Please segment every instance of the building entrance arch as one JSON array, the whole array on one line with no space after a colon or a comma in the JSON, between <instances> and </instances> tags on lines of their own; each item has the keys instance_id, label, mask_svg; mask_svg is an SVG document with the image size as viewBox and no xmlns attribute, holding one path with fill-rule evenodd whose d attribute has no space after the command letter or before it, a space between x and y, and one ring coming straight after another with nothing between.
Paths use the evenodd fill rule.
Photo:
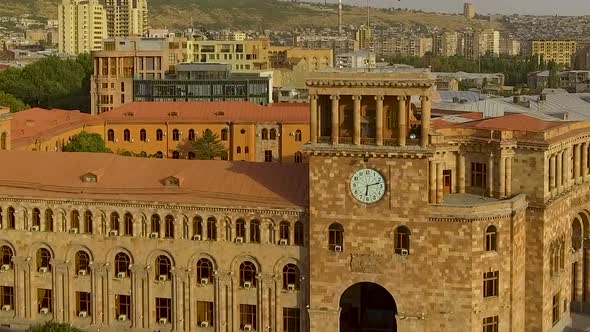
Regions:
<instances>
[{"instance_id":1,"label":"building entrance arch","mask_svg":"<svg viewBox=\"0 0 590 332\"><path fill-rule=\"evenodd\" d=\"M350 286L342 295L340 301L340 306L341 310L340 317L340 332L397 332L397 326L395 316L397 313L397 307L393 296L383 287L375 283L367 282L363 282Z\"/></svg>"}]
</instances>

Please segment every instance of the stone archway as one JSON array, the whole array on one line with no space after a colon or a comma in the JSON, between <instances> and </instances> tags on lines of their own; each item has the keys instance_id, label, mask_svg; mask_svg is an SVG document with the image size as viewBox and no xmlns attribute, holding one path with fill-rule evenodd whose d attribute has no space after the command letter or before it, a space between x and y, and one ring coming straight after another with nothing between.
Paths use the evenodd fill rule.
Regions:
<instances>
[{"instance_id":1,"label":"stone archway","mask_svg":"<svg viewBox=\"0 0 590 332\"><path fill-rule=\"evenodd\" d=\"M340 317L340 332L397 332L397 326L395 316L397 313L397 307L393 296L384 288L378 284L367 282L362 282L349 287L342 295L340 301L340 306L341 310Z\"/></svg>"}]
</instances>

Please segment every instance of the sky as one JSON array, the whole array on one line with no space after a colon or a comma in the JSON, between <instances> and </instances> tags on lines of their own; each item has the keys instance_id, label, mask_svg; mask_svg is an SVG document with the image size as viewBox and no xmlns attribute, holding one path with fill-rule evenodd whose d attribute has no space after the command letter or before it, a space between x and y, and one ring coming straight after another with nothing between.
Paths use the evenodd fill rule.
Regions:
<instances>
[{"instance_id":1,"label":"sky","mask_svg":"<svg viewBox=\"0 0 590 332\"><path fill-rule=\"evenodd\" d=\"M590 0L561 0L557 1L553 0L470 0L475 6L477 12L484 14L492 13L511 14L515 13L522 14L551 15L559 15L563 16L576 15L590 15ZM462 11L464 1L460 0L369 0L371 6L378 7L399 7L417 9L421 9L426 11L443 12L455 12ZM343 0L343 4L366 4L366 0ZM325 0L329 3L335 3L339 0ZM324 2L324 0L311 0L314 2Z\"/></svg>"}]
</instances>

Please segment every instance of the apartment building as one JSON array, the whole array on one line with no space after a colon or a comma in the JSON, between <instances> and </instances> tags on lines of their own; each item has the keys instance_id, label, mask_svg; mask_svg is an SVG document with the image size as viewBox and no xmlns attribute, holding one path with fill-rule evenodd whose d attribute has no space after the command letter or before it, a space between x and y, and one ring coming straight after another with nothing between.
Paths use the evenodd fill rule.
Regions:
<instances>
[{"instance_id":1,"label":"apartment building","mask_svg":"<svg viewBox=\"0 0 590 332\"><path fill-rule=\"evenodd\" d=\"M74 55L99 50L102 48L102 40L107 37L108 33L107 28L107 18L105 9L99 0L63 0L58 7L58 19L59 23L58 34L58 48L59 52Z\"/></svg>"},{"instance_id":2,"label":"apartment building","mask_svg":"<svg viewBox=\"0 0 590 332\"><path fill-rule=\"evenodd\" d=\"M358 29L355 34L355 50L367 50L373 47L374 39L374 32L373 28L367 25L361 25Z\"/></svg>"},{"instance_id":3,"label":"apartment building","mask_svg":"<svg viewBox=\"0 0 590 332\"><path fill-rule=\"evenodd\" d=\"M567 67L571 67L573 58L576 54L577 48L577 42L574 40L529 40L530 47L526 48L530 50L529 57L534 55L538 57L540 61L550 62L553 61L558 64L563 65Z\"/></svg>"},{"instance_id":4,"label":"apartment building","mask_svg":"<svg viewBox=\"0 0 590 332\"><path fill-rule=\"evenodd\" d=\"M427 52L431 52L433 47L433 38L428 38L412 37L410 38L394 38L380 39L375 42L375 52L378 57L397 56L416 56L420 57L424 56Z\"/></svg>"},{"instance_id":5,"label":"apartment building","mask_svg":"<svg viewBox=\"0 0 590 332\"><path fill-rule=\"evenodd\" d=\"M459 33L454 31L445 31L443 32L437 32L433 34L432 43L432 51L434 55L442 56L446 57L458 55L459 40Z\"/></svg>"},{"instance_id":6,"label":"apartment building","mask_svg":"<svg viewBox=\"0 0 590 332\"><path fill-rule=\"evenodd\" d=\"M500 52L500 32L493 29L483 29L485 30L470 31L463 34L464 38L464 54L467 59L477 59L481 56L488 54L495 56L499 56Z\"/></svg>"},{"instance_id":7,"label":"apartment building","mask_svg":"<svg viewBox=\"0 0 590 332\"><path fill-rule=\"evenodd\" d=\"M107 15L107 28L109 37L143 36L147 32L148 26L148 11L147 0L105 0L105 8Z\"/></svg>"}]
</instances>

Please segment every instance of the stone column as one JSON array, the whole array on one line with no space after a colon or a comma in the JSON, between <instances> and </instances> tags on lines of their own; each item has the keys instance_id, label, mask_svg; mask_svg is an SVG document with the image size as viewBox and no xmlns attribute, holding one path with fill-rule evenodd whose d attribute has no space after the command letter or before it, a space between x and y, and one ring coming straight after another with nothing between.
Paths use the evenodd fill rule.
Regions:
<instances>
[{"instance_id":1,"label":"stone column","mask_svg":"<svg viewBox=\"0 0 590 332\"><path fill-rule=\"evenodd\" d=\"M562 172L563 164L563 151L559 151L556 155L556 159L557 163L556 168L556 186L559 194L561 191L563 186L562 185L562 180L563 170Z\"/></svg>"},{"instance_id":2,"label":"stone column","mask_svg":"<svg viewBox=\"0 0 590 332\"><path fill-rule=\"evenodd\" d=\"M436 184L436 202L440 204L441 202L442 204L444 196L443 193L443 163L439 161L436 165L436 177L437 175Z\"/></svg>"},{"instance_id":3,"label":"stone column","mask_svg":"<svg viewBox=\"0 0 590 332\"><path fill-rule=\"evenodd\" d=\"M353 101L353 120L354 124L353 126L354 130L353 137L353 144L356 145L360 145L361 143L361 102L362 96L358 95L352 97Z\"/></svg>"},{"instance_id":4,"label":"stone column","mask_svg":"<svg viewBox=\"0 0 590 332\"><path fill-rule=\"evenodd\" d=\"M506 197L510 198L512 195L512 181L511 183L512 177L512 163L513 157L511 156L506 158L506 172L505 174L506 178L505 183L506 189L505 187L506 193Z\"/></svg>"},{"instance_id":5,"label":"stone column","mask_svg":"<svg viewBox=\"0 0 590 332\"><path fill-rule=\"evenodd\" d=\"M429 142L430 123L431 117L431 102L428 96L421 96L421 146L424 148L428 146Z\"/></svg>"},{"instance_id":6,"label":"stone column","mask_svg":"<svg viewBox=\"0 0 590 332\"><path fill-rule=\"evenodd\" d=\"M570 148L568 147L563 151L562 156L563 161L562 162L562 183L564 187L565 187L569 186L571 178L571 174L570 169L571 168L570 161Z\"/></svg>"},{"instance_id":7,"label":"stone column","mask_svg":"<svg viewBox=\"0 0 590 332\"><path fill-rule=\"evenodd\" d=\"M399 96L397 97L398 105L398 110L397 114L398 120L398 145L402 147L406 145L406 138L407 134L406 129L406 124L407 120L406 119L405 100L405 96Z\"/></svg>"},{"instance_id":8,"label":"stone column","mask_svg":"<svg viewBox=\"0 0 590 332\"><path fill-rule=\"evenodd\" d=\"M458 154L458 192L461 193L465 193L466 182L465 175L465 155L461 150Z\"/></svg>"},{"instance_id":9,"label":"stone column","mask_svg":"<svg viewBox=\"0 0 590 332\"><path fill-rule=\"evenodd\" d=\"M499 198L501 198L505 197L506 171L506 161L507 157L503 156L501 156L499 161L500 163L498 171L499 171L499 189L498 187Z\"/></svg>"},{"instance_id":10,"label":"stone column","mask_svg":"<svg viewBox=\"0 0 590 332\"><path fill-rule=\"evenodd\" d=\"M317 121L318 115L318 96L316 95L311 95L310 98L310 138L312 143L317 143L318 129L318 125Z\"/></svg>"},{"instance_id":11,"label":"stone column","mask_svg":"<svg viewBox=\"0 0 590 332\"><path fill-rule=\"evenodd\" d=\"M430 165L429 176L430 180L429 181L429 199L430 203L436 203L436 198L437 194L436 189L436 176L437 178L436 162L434 161L430 161Z\"/></svg>"},{"instance_id":12,"label":"stone column","mask_svg":"<svg viewBox=\"0 0 590 332\"><path fill-rule=\"evenodd\" d=\"M251 242L250 241L250 222L249 220L245 220L244 238L244 242L247 243Z\"/></svg>"},{"instance_id":13,"label":"stone column","mask_svg":"<svg viewBox=\"0 0 590 332\"><path fill-rule=\"evenodd\" d=\"M580 174L581 170L581 144L576 144L574 147L574 182L577 183L581 183L582 178L581 180Z\"/></svg>"},{"instance_id":14,"label":"stone column","mask_svg":"<svg viewBox=\"0 0 590 332\"><path fill-rule=\"evenodd\" d=\"M30 278L30 267L29 262L25 256L13 256L12 259L14 271L14 307L15 317L19 320L23 320L28 317L30 317L25 309L27 308L26 302L27 296L26 297L27 292L30 293L29 289L30 285L28 282Z\"/></svg>"},{"instance_id":15,"label":"stone column","mask_svg":"<svg viewBox=\"0 0 590 332\"><path fill-rule=\"evenodd\" d=\"M553 154L550 156L549 165L549 187L550 193L554 194L553 193L556 188L556 156L557 155Z\"/></svg>"},{"instance_id":16,"label":"stone column","mask_svg":"<svg viewBox=\"0 0 590 332\"><path fill-rule=\"evenodd\" d=\"M488 196L492 197L493 195L493 175L494 157L492 153L490 153L490 155L488 159L487 172L487 183L488 189L487 187Z\"/></svg>"},{"instance_id":17,"label":"stone column","mask_svg":"<svg viewBox=\"0 0 590 332\"><path fill-rule=\"evenodd\" d=\"M375 96L376 104L376 145L378 146L382 146L383 144L383 103L384 97L381 95L377 95L379 96Z\"/></svg>"},{"instance_id":18,"label":"stone column","mask_svg":"<svg viewBox=\"0 0 590 332\"><path fill-rule=\"evenodd\" d=\"M586 142L582 143L581 152L581 173L582 181L586 181L588 178L588 143Z\"/></svg>"},{"instance_id":19,"label":"stone column","mask_svg":"<svg viewBox=\"0 0 590 332\"><path fill-rule=\"evenodd\" d=\"M338 144L339 140L339 101L340 97L337 95L334 95L330 96L331 100L332 122L331 135L332 140L332 144Z\"/></svg>"},{"instance_id":20,"label":"stone column","mask_svg":"<svg viewBox=\"0 0 590 332\"><path fill-rule=\"evenodd\" d=\"M131 273L130 280L131 278L131 317L127 318L131 320L131 328L143 328L143 323L141 318L143 313L142 298L142 284L146 277L146 273L145 266L135 264L130 267Z\"/></svg>"}]
</instances>

